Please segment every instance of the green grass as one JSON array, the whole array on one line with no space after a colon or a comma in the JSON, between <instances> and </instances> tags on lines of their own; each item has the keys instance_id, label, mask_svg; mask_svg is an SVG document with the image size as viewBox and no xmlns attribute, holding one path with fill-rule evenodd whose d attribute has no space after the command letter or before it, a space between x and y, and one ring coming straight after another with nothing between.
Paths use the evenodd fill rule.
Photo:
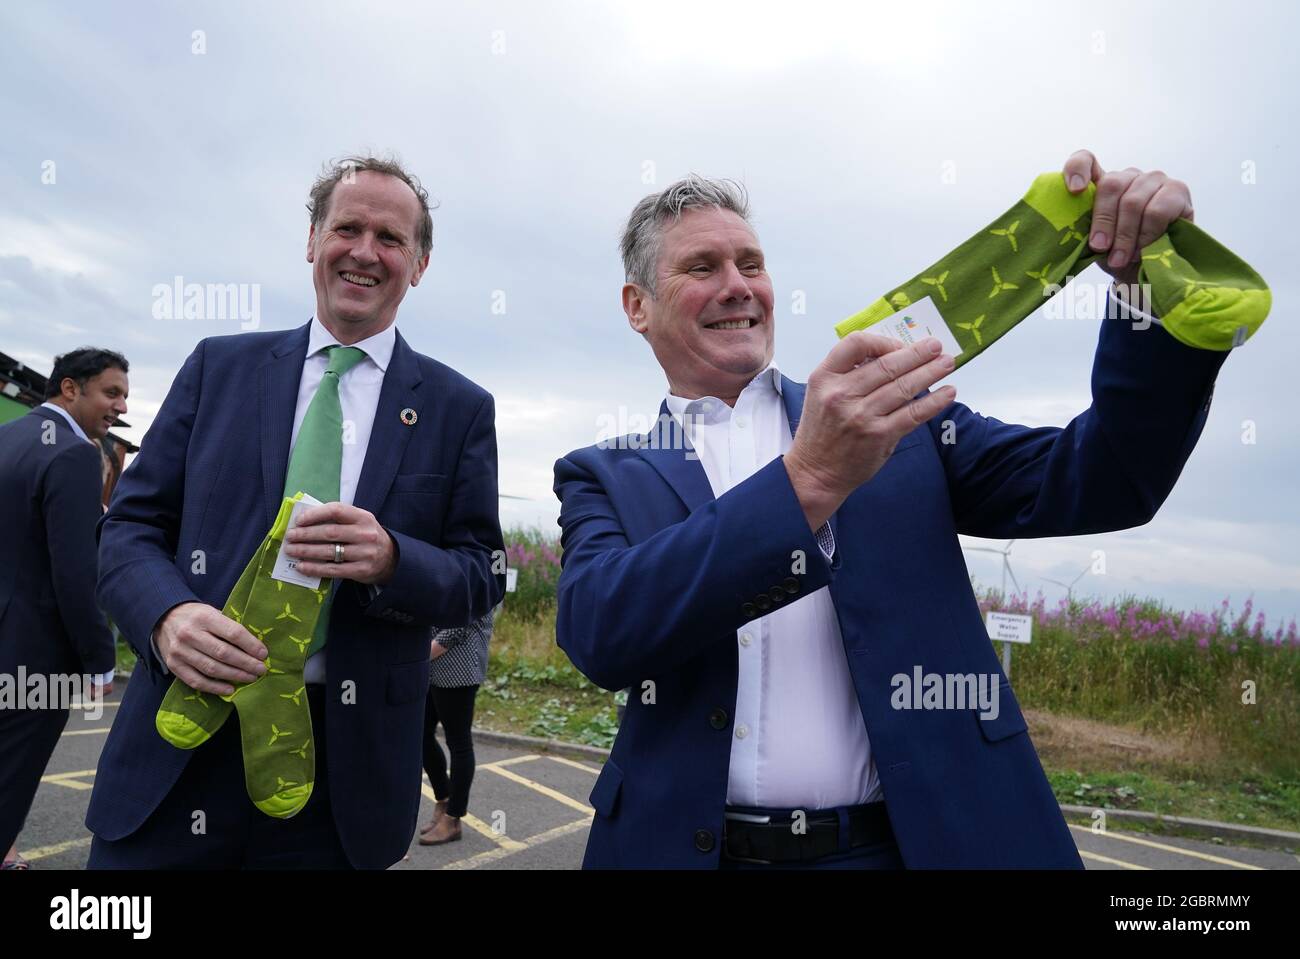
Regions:
<instances>
[{"instance_id":1,"label":"green grass","mask_svg":"<svg viewBox=\"0 0 1300 959\"><path fill-rule=\"evenodd\" d=\"M1046 768L1048 778L1059 801L1064 804L1091 806L1096 808L1132 810L1292 831L1300 830L1300 780L1207 781L1192 779L1165 779L1136 772L1095 772L1086 775L1079 771ZM1120 820L1109 820L1107 828L1114 828Z\"/></svg>"},{"instance_id":2,"label":"green grass","mask_svg":"<svg viewBox=\"0 0 1300 959\"><path fill-rule=\"evenodd\" d=\"M554 614L552 609L524 615L503 611L495 623L487 679L481 688L475 711L475 723L490 729L609 748L617 731L614 694L595 686L571 664L554 640Z\"/></svg>"},{"instance_id":3,"label":"green grass","mask_svg":"<svg viewBox=\"0 0 1300 959\"><path fill-rule=\"evenodd\" d=\"M1300 779L1300 650L1268 644L1248 638L1218 637L1202 649L1190 639L1134 638L1122 629L1110 629L1085 619L1081 622L1036 624L1032 644L1014 649L1012 673L1017 697L1023 706L1127 727L1196 744L1219 755L1222 768L1239 777ZM1138 604L1138 622L1154 622L1162 613L1155 604ZM1253 684L1255 703L1242 702L1246 684Z\"/></svg>"}]
</instances>

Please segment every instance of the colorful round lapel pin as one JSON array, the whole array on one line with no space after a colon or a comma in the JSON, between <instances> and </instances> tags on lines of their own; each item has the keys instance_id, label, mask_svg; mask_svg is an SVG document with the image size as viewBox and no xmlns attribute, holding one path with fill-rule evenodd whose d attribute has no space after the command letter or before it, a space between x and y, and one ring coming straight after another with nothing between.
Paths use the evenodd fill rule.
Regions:
<instances>
[{"instance_id":1,"label":"colorful round lapel pin","mask_svg":"<svg viewBox=\"0 0 1300 959\"><path fill-rule=\"evenodd\" d=\"M408 426L412 426L416 424L418 417L416 411L410 408L404 408L399 415L402 423Z\"/></svg>"}]
</instances>

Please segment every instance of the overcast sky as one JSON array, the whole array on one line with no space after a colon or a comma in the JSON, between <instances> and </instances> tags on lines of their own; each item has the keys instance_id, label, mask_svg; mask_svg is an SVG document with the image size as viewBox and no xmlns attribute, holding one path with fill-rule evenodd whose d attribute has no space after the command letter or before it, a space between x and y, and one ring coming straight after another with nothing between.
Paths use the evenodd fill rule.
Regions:
<instances>
[{"instance_id":1,"label":"overcast sky","mask_svg":"<svg viewBox=\"0 0 1300 959\"><path fill-rule=\"evenodd\" d=\"M666 386L660 369L621 313L618 232L636 200L692 170L746 183L777 295L777 364L802 381L835 342L832 325L930 264L1009 208L1039 172L1060 168L1073 149L1091 148L1106 168L1160 169L1190 184L1198 224L1253 265L1273 287L1273 315L1257 336L1226 360L1200 443L1156 520L1141 529L1107 535L1016 542L1010 562L1021 585L1053 598L1104 549L1107 574L1080 579L1077 593L1150 595L1182 609L1253 597L1273 625L1300 612L1300 520L1295 501L1300 458L1293 385L1300 344L1296 299L1297 16L1291 3L896 4L740 3L314 3L7 3L0 18L0 349L47 373L55 354L86 343L123 350L132 364L127 436L138 443L185 357L203 336L240 332L240 319L155 319L154 286L183 281L257 287L262 330L298 327L314 313L304 200L322 161L356 151L397 152L437 199L431 268L402 304L397 325L413 347L458 369L495 394L503 493L502 522L556 528L551 466L559 455L597 441L602 423L655 415ZM952 378L962 403L1007 422L1061 426L1087 407L1097 318L1051 319L1038 314ZM997 558L973 552L967 560L981 582L998 582ZM1243 444L1243 423L1253 421L1256 442ZM1075 283L1106 281L1095 268Z\"/></svg>"}]
</instances>

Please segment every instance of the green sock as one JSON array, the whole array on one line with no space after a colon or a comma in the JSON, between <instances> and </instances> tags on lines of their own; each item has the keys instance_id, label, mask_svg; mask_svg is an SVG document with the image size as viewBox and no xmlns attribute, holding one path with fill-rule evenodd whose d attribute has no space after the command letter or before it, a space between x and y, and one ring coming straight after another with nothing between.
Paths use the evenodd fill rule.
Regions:
<instances>
[{"instance_id":1,"label":"green sock","mask_svg":"<svg viewBox=\"0 0 1300 959\"><path fill-rule=\"evenodd\" d=\"M1079 195L1070 193L1060 172L1041 174L1020 201L985 229L927 269L834 327L840 337L871 326L929 297L961 351L956 357L956 368L971 360L1039 307L1086 267L1108 254L1092 252L1088 243L1096 186L1092 182ZM1270 312L1271 294L1267 285L1251 267L1188 220L1177 219L1162 236L1143 249L1138 282L1149 286L1153 310L1169 334L1188 346L1225 352L1252 336ZM913 327L905 314L897 322Z\"/></svg>"},{"instance_id":2,"label":"green sock","mask_svg":"<svg viewBox=\"0 0 1300 959\"><path fill-rule=\"evenodd\" d=\"M192 749L209 739L224 723L233 710L231 703L223 697L198 691L175 678L156 714L155 725L162 737L179 748ZM222 614L238 623L242 621L254 581L261 566L268 540L264 540L243 571L222 610Z\"/></svg>"},{"instance_id":3,"label":"green sock","mask_svg":"<svg viewBox=\"0 0 1300 959\"><path fill-rule=\"evenodd\" d=\"M314 781L314 749L310 711L302 675L306 654L329 584L313 589L270 577L298 494L284 500L274 525L234 587L222 612L257 636L268 650L267 673L249 684L236 684L231 696L216 697L193 689L177 678L165 696L156 717L156 727L165 740L180 748L192 749L211 737L234 709L239 715L246 785L250 798L263 813L283 819L298 813L310 797Z\"/></svg>"}]
</instances>

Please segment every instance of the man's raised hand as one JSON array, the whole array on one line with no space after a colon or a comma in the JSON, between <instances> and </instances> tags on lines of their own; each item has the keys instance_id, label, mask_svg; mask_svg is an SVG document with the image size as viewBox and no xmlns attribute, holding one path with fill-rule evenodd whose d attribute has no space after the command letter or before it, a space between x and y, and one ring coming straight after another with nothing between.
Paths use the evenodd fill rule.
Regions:
<instances>
[{"instance_id":1,"label":"man's raised hand","mask_svg":"<svg viewBox=\"0 0 1300 959\"><path fill-rule=\"evenodd\" d=\"M954 358L942 353L939 341L930 337L911 346L860 330L841 339L809 378L802 415L792 447L783 460L811 529L817 530L856 488L871 479L889 458L900 438L944 409L957 395L951 386L913 399L954 369Z\"/></svg>"}]
</instances>

